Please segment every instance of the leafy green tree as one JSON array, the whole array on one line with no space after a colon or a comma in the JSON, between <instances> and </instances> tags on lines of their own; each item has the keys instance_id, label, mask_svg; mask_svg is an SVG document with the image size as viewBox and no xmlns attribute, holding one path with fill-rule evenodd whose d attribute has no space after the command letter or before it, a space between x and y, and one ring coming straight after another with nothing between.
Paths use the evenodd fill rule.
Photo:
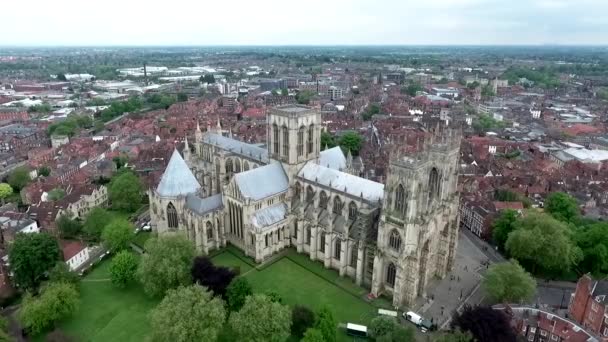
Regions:
<instances>
[{"instance_id":1,"label":"leafy green tree","mask_svg":"<svg viewBox=\"0 0 608 342\"><path fill-rule=\"evenodd\" d=\"M109 189L109 195L112 205L112 207L118 210L129 212L133 212L139 208L141 204L143 187L138 177L131 172L124 172L112 179Z\"/></svg>"},{"instance_id":2,"label":"leafy green tree","mask_svg":"<svg viewBox=\"0 0 608 342\"><path fill-rule=\"evenodd\" d=\"M458 330L442 334L437 338L433 341L436 342L473 342L472 336L471 334L467 332L463 332L457 329Z\"/></svg>"},{"instance_id":3,"label":"leafy green tree","mask_svg":"<svg viewBox=\"0 0 608 342\"><path fill-rule=\"evenodd\" d=\"M518 228L510 233L505 246L508 253L534 274L539 271L549 274L562 274L570 270L582 257L582 253L572 240L572 233L569 228L565 223L558 221L549 215L532 211L528 211L522 218L518 219L516 224Z\"/></svg>"},{"instance_id":4,"label":"leafy green tree","mask_svg":"<svg viewBox=\"0 0 608 342\"><path fill-rule=\"evenodd\" d=\"M271 94L275 96L279 95L279 93L277 89L272 89L271 92Z\"/></svg>"},{"instance_id":5,"label":"leafy green tree","mask_svg":"<svg viewBox=\"0 0 608 342\"><path fill-rule=\"evenodd\" d=\"M83 230L86 235L90 238L96 240L100 239L104 228L112 221L113 215L105 209L99 207L95 207L88 213L84 222Z\"/></svg>"},{"instance_id":6,"label":"leafy green tree","mask_svg":"<svg viewBox=\"0 0 608 342\"><path fill-rule=\"evenodd\" d=\"M178 92L180 93L177 93L177 101L180 102L184 102L188 101L188 95L182 92Z\"/></svg>"},{"instance_id":7,"label":"leafy green tree","mask_svg":"<svg viewBox=\"0 0 608 342\"><path fill-rule=\"evenodd\" d=\"M491 85L490 84L486 84L488 85L483 86L481 90L481 95L485 97L488 97L495 96L495 94Z\"/></svg>"},{"instance_id":8,"label":"leafy green tree","mask_svg":"<svg viewBox=\"0 0 608 342\"><path fill-rule=\"evenodd\" d=\"M0 342L13 342L14 340L12 336L10 335L8 331L9 327L7 318L3 317L0 317Z\"/></svg>"},{"instance_id":9,"label":"leafy green tree","mask_svg":"<svg viewBox=\"0 0 608 342\"><path fill-rule=\"evenodd\" d=\"M229 323L232 330L237 341L252 342L265 342L269 341L274 342L284 341L288 338L290 333L291 319L290 309L286 306L272 301L266 295L255 294L247 298L245 303L241 310L230 315Z\"/></svg>"},{"instance_id":10,"label":"leafy green tree","mask_svg":"<svg viewBox=\"0 0 608 342\"><path fill-rule=\"evenodd\" d=\"M48 177L50 175L51 171L49 167L47 166L43 166L38 169L38 175L44 177Z\"/></svg>"},{"instance_id":11,"label":"leafy green tree","mask_svg":"<svg viewBox=\"0 0 608 342\"><path fill-rule=\"evenodd\" d=\"M241 309L244 304L247 297L253 294L252 287L246 279L242 277L234 278L228 287L226 292L227 296L228 303L228 307L230 311L237 311Z\"/></svg>"},{"instance_id":12,"label":"leafy green tree","mask_svg":"<svg viewBox=\"0 0 608 342\"><path fill-rule=\"evenodd\" d=\"M516 260L492 265L486 273L485 277L482 282L484 288L490 299L496 303L519 303L526 302L533 298L536 291L536 280L518 264Z\"/></svg>"},{"instance_id":13,"label":"leafy green tree","mask_svg":"<svg viewBox=\"0 0 608 342\"><path fill-rule=\"evenodd\" d=\"M204 83L212 84L215 83L215 79L213 75L214 74L207 74L202 76L201 75L200 80L203 84Z\"/></svg>"},{"instance_id":14,"label":"leafy green tree","mask_svg":"<svg viewBox=\"0 0 608 342\"><path fill-rule=\"evenodd\" d=\"M67 81L65 74L61 73L58 73L56 77L57 80L60 81Z\"/></svg>"},{"instance_id":15,"label":"leafy green tree","mask_svg":"<svg viewBox=\"0 0 608 342\"><path fill-rule=\"evenodd\" d=\"M315 316L314 312L307 307L299 305L295 305L292 310L292 319L291 334L299 338L303 336L307 329L312 328L315 322Z\"/></svg>"},{"instance_id":16,"label":"leafy green tree","mask_svg":"<svg viewBox=\"0 0 608 342\"><path fill-rule=\"evenodd\" d=\"M17 168L12 171L8 178L8 183L14 190L19 191L25 187L31 180L30 176L29 171L26 167L22 166Z\"/></svg>"},{"instance_id":17,"label":"leafy green tree","mask_svg":"<svg viewBox=\"0 0 608 342\"><path fill-rule=\"evenodd\" d=\"M123 288L130 282L135 279L135 277L138 265L138 260L136 256L132 253L128 251L124 250L116 254L112 260L109 270L110 276L111 281L115 286Z\"/></svg>"},{"instance_id":18,"label":"leafy green tree","mask_svg":"<svg viewBox=\"0 0 608 342\"><path fill-rule=\"evenodd\" d=\"M580 209L577 202L575 198L565 193L561 192L552 192L547 198L544 204L545 211L551 214L555 218L561 221L568 222L572 222L577 219L580 213Z\"/></svg>"},{"instance_id":19,"label":"leafy green tree","mask_svg":"<svg viewBox=\"0 0 608 342\"><path fill-rule=\"evenodd\" d=\"M264 292L265 295L270 298L271 301L282 304L283 300L281 296L276 292L271 290Z\"/></svg>"},{"instance_id":20,"label":"leafy green tree","mask_svg":"<svg viewBox=\"0 0 608 342\"><path fill-rule=\"evenodd\" d=\"M507 240L510 233L515 230L516 226L516 222L518 215L517 211L509 209L501 212L500 216L493 222L492 237L493 241L498 247L500 251L505 252L505 244Z\"/></svg>"},{"instance_id":21,"label":"leafy green tree","mask_svg":"<svg viewBox=\"0 0 608 342\"><path fill-rule=\"evenodd\" d=\"M583 259L579 265L582 272L590 272L597 276L608 273L608 223L601 222L586 226L579 229L576 234L576 240L577 244L582 251Z\"/></svg>"},{"instance_id":22,"label":"leafy green tree","mask_svg":"<svg viewBox=\"0 0 608 342\"><path fill-rule=\"evenodd\" d=\"M286 88L282 88L281 91L281 95L284 96L288 96L289 94L288 89Z\"/></svg>"},{"instance_id":23,"label":"leafy green tree","mask_svg":"<svg viewBox=\"0 0 608 342\"><path fill-rule=\"evenodd\" d=\"M62 282L57 283L50 283L43 291L39 297L33 297L27 293L24 299L21 308L18 313L19 319L24 328L33 335L37 335L49 328L57 321L67 317L74 313L78 307L79 303L79 294L73 285Z\"/></svg>"},{"instance_id":24,"label":"leafy green tree","mask_svg":"<svg viewBox=\"0 0 608 342\"><path fill-rule=\"evenodd\" d=\"M47 199L48 198L49 201L56 201L60 200L66 196L65 190L64 190L60 188L56 188L49 191Z\"/></svg>"},{"instance_id":25,"label":"leafy green tree","mask_svg":"<svg viewBox=\"0 0 608 342\"><path fill-rule=\"evenodd\" d=\"M334 138L330 133L323 131L321 134L321 149L323 150L326 148L332 148L336 146L336 144L334 140Z\"/></svg>"},{"instance_id":26,"label":"leafy green tree","mask_svg":"<svg viewBox=\"0 0 608 342\"><path fill-rule=\"evenodd\" d=\"M331 310L327 307L323 307L317 312L315 326L316 329L320 330L326 342L336 342L336 331L337 327L335 319Z\"/></svg>"},{"instance_id":27,"label":"leafy green tree","mask_svg":"<svg viewBox=\"0 0 608 342\"><path fill-rule=\"evenodd\" d=\"M114 252L118 252L127 249L134 237L134 228L132 224L128 221L124 219L115 219L109 223L103 230L101 237L104 244L110 251Z\"/></svg>"},{"instance_id":28,"label":"leafy green tree","mask_svg":"<svg viewBox=\"0 0 608 342\"><path fill-rule=\"evenodd\" d=\"M299 341L304 342L325 342L323 335L320 330L313 328L308 328L303 335L303 338Z\"/></svg>"},{"instance_id":29,"label":"leafy green tree","mask_svg":"<svg viewBox=\"0 0 608 342\"><path fill-rule=\"evenodd\" d=\"M5 200L13 194L13 189L9 184L5 183L0 183L0 200L1 200L3 204Z\"/></svg>"},{"instance_id":30,"label":"leafy green tree","mask_svg":"<svg viewBox=\"0 0 608 342\"><path fill-rule=\"evenodd\" d=\"M116 165L116 169L120 169L124 167L128 162L128 156L125 154L121 154L118 156L116 156L112 159L115 165Z\"/></svg>"},{"instance_id":31,"label":"leafy green tree","mask_svg":"<svg viewBox=\"0 0 608 342\"><path fill-rule=\"evenodd\" d=\"M401 92L402 94L406 94L412 97L416 96L418 94L416 93L423 90L423 89L420 83L416 82L412 83L410 83L410 84L401 88Z\"/></svg>"},{"instance_id":32,"label":"leafy green tree","mask_svg":"<svg viewBox=\"0 0 608 342\"><path fill-rule=\"evenodd\" d=\"M339 144L343 150L347 152L350 151L354 156L358 155L363 141L362 137L356 132L348 132L341 136Z\"/></svg>"},{"instance_id":33,"label":"leafy green tree","mask_svg":"<svg viewBox=\"0 0 608 342\"><path fill-rule=\"evenodd\" d=\"M82 231L82 225L78 220L72 219L67 215L65 214L60 216L58 220L56 221L56 225L60 233L62 238L74 238L79 236Z\"/></svg>"},{"instance_id":34,"label":"leafy green tree","mask_svg":"<svg viewBox=\"0 0 608 342\"><path fill-rule=\"evenodd\" d=\"M80 281L80 277L75 272L71 271L66 263L62 261L58 261L54 267L49 271L49 281L55 283L59 282L63 282L77 286Z\"/></svg>"},{"instance_id":35,"label":"leafy green tree","mask_svg":"<svg viewBox=\"0 0 608 342\"><path fill-rule=\"evenodd\" d=\"M362 113L362 117L364 121L369 121L373 116L374 115L379 114L381 110L380 105L376 103L371 103L368 108Z\"/></svg>"},{"instance_id":36,"label":"leafy green tree","mask_svg":"<svg viewBox=\"0 0 608 342\"><path fill-rule=\"evenodd\" d=\"M297 102L300 104L304 104L306 105L310 103L310 101L316 94L314 91L310 90L303 90L299 92L298 92L295 97Z\"/></svg>"},{"instance_id":37,"label":"leafy green tree","mask_svg":"<svg viewBox=\"0 0 608 342\"><path fill-rule=\"evenodd\" d=\"M159 305L150 313L151 336L152 341L162 342L167 341L183 342L198 341L216 341L223 327L226 317L226 312L223 301L218 297L213 297L212 293L205 288L195 284L185 287L181 286L176 289L170 289Z\"/></svg>"},{"instance_id":38,"label":"leafy green tree","mask_svg":"<svg viewBox=\"0 0 608 342\"><path fill-rule=\"evenodd\" d=\"M391 342L411 342L415 341L413 329L402 326L395 319L384 316L378 316L371 321L370 328L370 332L376 341Z\"/></svg>"},{"instance_id":39,"label":"leafy green tree","mask_svg":"<svg viewBox=\"0 0 608 342\"><path fill-rule=\"evenodd\" d=\"M167 290L183 285L187 285L191 283L192 279L190 271L195 253L194 244L182 235L168 235L149 239L145 244L146 253L142 255L137 272L137 277L141 282L146 293L152 296L161 297Z\"/></svg>"},{"instance_id":40,"label":"leafy green tree","mask_svg":"<svg viewBox=\"0 0 608 342\"><path fill-rule=\"evenodd\" d=\"M11 266L11 270L14 274L13 279L18 286L25 289L36 288L45 276L46 272L55 266L56 262L61 259L62 254L57 242L53 237L46 233L28 234L20 233L15 236L15 239L9 249L9 262Z\"/></svg>"}]
</instances>

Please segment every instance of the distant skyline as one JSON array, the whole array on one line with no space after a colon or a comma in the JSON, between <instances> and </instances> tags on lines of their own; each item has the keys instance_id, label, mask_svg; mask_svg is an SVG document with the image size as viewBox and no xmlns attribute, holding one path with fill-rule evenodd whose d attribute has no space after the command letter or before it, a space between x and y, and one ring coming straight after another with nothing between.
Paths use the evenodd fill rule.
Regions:
<instances>
[{"instance_id":1,"label":"distant skyline","mask_svg":"<svg viewBox=\"0 0 608 342\"><path fill-rule=\"evenodd\" d=\"M0 46L155 46L210 45L554 45L608 45L608 0L387 0L364 1L358 0L309 0L305 2L270 0L260 1L234 0L227 2L180 0L161 2L134 0L109 0L94 3L77 0L25 0L3 3L3 33L0 37Z\"/></svg>"}]
</instances>

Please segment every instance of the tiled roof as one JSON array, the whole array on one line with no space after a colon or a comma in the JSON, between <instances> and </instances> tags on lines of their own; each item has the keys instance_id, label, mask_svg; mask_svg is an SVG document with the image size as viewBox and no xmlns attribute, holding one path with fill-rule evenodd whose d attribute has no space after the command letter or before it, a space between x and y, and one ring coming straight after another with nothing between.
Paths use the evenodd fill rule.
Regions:
<instances>
[{"instance_id":1,"label":"tiled roof","mask_svg":"<svg viewBox=\"0 0 608 342\"><path fill-rule=\"evenodd\" d=\"M285 219L287 214L287 209L285 203L280 203L275 205L262 209L254 213L252 219L252 223L255 227L260 228L266 227L272 225Z\"/></svg>"},{"instance_id":2,"label":"tiled roof","mask_svg":"<svg viewBox=\"0 0 608 342\"><path fill-rule=\"evenodd\" d=\"M220 209L223 207L222 195L221 193L209 197L203 198L198 197L196 194L191 194L187 195L186 200L186 205L193 211L200 215L202 215L212 211Z\"/></svg>"},{"instance_id":3,"label":"tiled roof","mask_svg":"<svg viewBox=\"0 0 608 342\"><path fill-rule=\"evenodd\" d=\"M242 195L257 201L288 190L289 185L287 176L284 171L282 165L279 163L273 163L244 172L236 174L234 177L236 183Z\"/></svg>"},{"instance_id":4,"label":"tiled roof","mask_svg":"<svg viewBox=\"0 0 608 342\"><path fill-rule=\"evenodd\" d=\"M346 167L346 159L340 147L336 145L336 147L322 151L320 153L319 160L319 164L326 167L337 170L344 170Z\"/></svg>"},{"instance_id":5,"label":"tiled roof","mask_svg":"<svg viewBox=\"0 0 608 342\"><path fill-rule=\"evenodd\" d=\"M174 150L173 154L157 188L156 191L160 196L172 197L194 193L200 189L201 187L186 163L177 150Z\"/></svg>"}]
</instances>

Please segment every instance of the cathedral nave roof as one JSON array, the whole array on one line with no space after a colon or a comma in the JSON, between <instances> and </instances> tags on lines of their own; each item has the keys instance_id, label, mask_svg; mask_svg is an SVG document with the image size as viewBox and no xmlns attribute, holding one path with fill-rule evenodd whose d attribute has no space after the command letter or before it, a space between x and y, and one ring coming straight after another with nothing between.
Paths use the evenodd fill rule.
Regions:
<instances>
[{"instance_id":1,"label":"cathedral nave roof","mask_svg":"<svg viewBox=\"0 0 608 342\"><path fill-rule=\"evenodd\" d=\"M365 200L372 201L382 200L384 193L384 185L373 181L319 165L309 161L299 172L297 176L305 179L331 188L341 192L345 192L354 196L362 196Z\"/></svg>"},{"instance_id":2,"label":"cathedral nave roof","mask_svg":"<svg viewBox=\"0 0 608 342\"><path fill-rule=\"evenodd\" d=\"M235 182L243 196L256 201L284 192L288 190L289 182L281 164L276 162L247 171L239 173L234 176Z\"/></svg>"},{"instance_id":3,"label":"cathedral nave roof","mask_svg":"<svg viewBox=\"0 0 608 342\"><path fill-rule=\"evenodd\" d=\"M270 226L285 219L287 215L287 208L284 203L280 203L257 211L253 214L252 221L253 225L258 228L262 228Z\"/></svg>"},{"instance_id":4,"label":"cathedral nave roof","mask_svg":"<svg viewBox=\"0 0 608 342\"><path fill-rule=\"evenodd\" d=\"M222 193L205 198L201 198L195 194L190 194L186 196L186 206L199 215L203 215L212 211L218 210L223 207Z\"/></svg>"},{"instance_id":5,"label":"cathedral nave roof","mask_svg":"<svg viewBox=\"0 0 608 342\"><path fill-rule=\"evenodd\" d=\"M206 132L203 137L202 142L217 146L222 149L237 154L265 163L269 163L268 153L267 149L237 140L225 137L219 134L208 132Z\"/></svg>"}]
</instances>

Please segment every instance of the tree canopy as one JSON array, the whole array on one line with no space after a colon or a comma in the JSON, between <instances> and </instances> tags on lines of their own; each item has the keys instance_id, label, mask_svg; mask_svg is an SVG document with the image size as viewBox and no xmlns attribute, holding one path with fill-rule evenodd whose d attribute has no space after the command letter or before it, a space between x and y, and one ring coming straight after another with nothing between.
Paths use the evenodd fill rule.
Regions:
<instances>
[{"instance_id":1,"label":"tree canopy","mask_svg":"<svg viewBox=\"0 0 608 342\"><path fill-rule=\"evenodd\" d=\"M320 330L313 328L308 328L303 335L302 339L299 341L304 342L325 342L323 335Z\"/></svg>"},{"instance_id":2,"label":"tree canopy","mask_svg":"<svg viewBox=\"0 0 608 342\"><path fill-rule=\"evenodd\" d=\"M133 225L125 219L119 218L121 219L115 219L112 221L103 229L101 237L104 244L109 250L113 252L117 252L129 248L130 243L133 239L135 234Z\"/></svg>"},{"instance_id":3,"label":"tree canopy","mask_svg":"<svg viewBox=\"0 0 608 342\"><path fill-rule=\"evenodd\" d=\"M191 271L191 275L194 282L209 289L217 296L225 297L227 289L236 275L236 273L228 268L214 265L207 257L201 256L197 256L192 263Z\"/></svg>"},{"instance_id":4,"label":"tree canopy","mask_svg":"<svg viewBox=\"0 0 608 342\"><path fill-rule=\"evenodd\" d=\"M533 211L529 211L517 221L517 229L509 234L506 244L506 249L511 256L519 261L523 266L534 274L538 272L546 274L562 274L570 270L582 257L582 253L572 240L572 232L566 224L555 219L549 215Z\"/></svg>"},{"instance_id":5,"label":"tree canopy","mask_svg":"<svg viewBox=\"0 0 608 342\"><path fill-rule=\"evenodd\" d=\"M332 148L336 146L335 139L334 141L334 136L327 132L323 131L321 134L321 150L323 150L326 148Z\"/></svg>"},{"instance_id":6,"label":"tree canopy","mask_svg":"<svg viewBox=\"0 0 608 342\"><path fill-rule=\"evenodd\" d=\"M385 316L378 316L371 321L370 330L371 335L376 341L391 342L415 342L414 334L414 330L409 327L405 327L397 322L397 320L393 318Z\"/></svg>"},{"instance_id":7,"label":"tree canopy","mask_svg":"<svg viewBox=\"0 0 608 342\"><path fill-rule=\"evenodd\" d=\"M363 138L356 132L348 132L343 135L340 138L339 144L345 153L351 152L354 156L358 155L363 141Z\"/></svg>"},{"instance_id":8,"label":"tree canopy","mask_svg":"<svg viewBox=\"0 0 608 342\"><path fill-rule=\"evenodd\" d=\"M65 190L64 190L60 188L55 188L48 192L48 200L51 201L57 201L65 197L66 194Z\"/></svg>"},{"instance_id":9,"label":"tree canopy","mask_svg":"<svg viewBox=\"0 0 608 342\"><path fill-rule=\"evenodd\" d=\"M47 166L41 166L38 170L38 175L44 177L48 177L50 175L51 171L51 169Z\"/></svg>"},{"instance_id":10,"label":"tree canopy","mask_svg":"<svg viewBox=\"0 0 608 342\"><path fill-rule=\"evenodd\" d=\"M49 271L49 281L53 283L63 282L74 285L76 288L80 282L80 278L78 274L70 270L67 264L62 261L58 261L54 267Z\"/></svg>"},{"instance_id":11,"label":"tree canopy","mask_svg":"<svg viewBox=\"0 0 608 342\"><path fill-rule=\"evenodd\" d=\"M577 245L581 248L583 256L580 266L582 270L590 272L597 276L604 274L608 274L608 223L600 222L581 227L577 232L576 237Z\"/></svg>"},{"instance_id":12,"label":"tree canopy","mask_svg":"<svg viewBox=\"0 0 608 342\"><path fill-rule=\"evenodd\" d=\"M414 82L415 83L410 83L409 85L402 87L400 91L402 94L406 94L412 97L414 97L418 94L416 93L423 90L423 89L420 83Z\"/></svg>"},{"instance_id":13,"label":"tree canopy","mask_svg":"<svg viewBox=\"0 0 608 342\"><path fill-rule=\"evenodd\" d=\"M227 288L226 295L228 302L228 307L230 311L237 311L241 309L244 304L247 297L253 294L252 288L246 278L241 277L237 277L232 280L230 284Z\"/></svg>"},{"instance_id":14,"label":"tree canopy","mask_svg":"<svg viewBox=\"0 0 608 342\"><path fill-rule=\"evenodd\" d=\"M13 194L13 189L9 184L5 183L0 183L0 201L1 199L3 203L4 201L4 200Z\"/></svg>"},{"instance_id":15,"label":"tree canopy","mask_svg":"<svg viewBox=\"0 0 608 342\"><path fill-rule=\"evenodd\" d=\"M482 285L492 301L496 303L519 303L526 302L532 299L536 291L536 280L520 266L515 260L510 260L512 261L491 265L483 278Z\"/></svg>"},{"instance_id":16,"label":"tree canopy","mask_svg":"<svg viewBox=\"0 0 608 342\"><path fill-rule=\"evenodd\" d=\"M326 342L336 342L336 331L337 325L335 319L331 310L327 307L323 307L317 312L316 317L315 328L319 330L322 334Z\"/></svg>"},{"instance_id":17,"label":"tree canopy","mask_svg":"<svg viewBox=\"0 0 608 342\"><path fill-rule=\"evenodd\" d=\"M304 104L307 105L311 102L310 101L316 94L314 91L310 90L302 90L297 93L295 97L296 101L300 104Z\"/></svg>"},{"instance_id":18,"label":"tree canopy","mask_svg":"<svg viewBox=\"0 0 608 342\"><path fill-rule=\"evenodd\" d=\"M507 240L510 233L516 229L516 222L518 217L518 213L514 210L507 209L501 212L499 217L493 222L492 237L493 241L498 247L501 252L505 252L505 244Z\"/></svg>"},{"instance_id":19,"label":"tree canopy","mask_svg":"<svg viewBox=\"0 0 608 342\"><path fill-rule=\"evenodd\" d=\"M26 295L19 311L19 319L22 325L33 335L37 335L51 327L54 322L69 316L77 310L79 303L79 294L72 284L61 282L56 283L50 283L43 291L40 296L34 297L29 294Z\"/></svg>"},{"instance_id":20,"label":"tree canopy","mask_svg":"<svg viewBox=\"0 0 608 342\"><path fill-rule=\"evenodd\" d=\"M118 210L129 212L133 212L139 208L142 202L142 195L143 187L138 177L131 172L126 171L112 179L109 189L109 195L112 205L112 207Z\"/></svg>"},{"instance_id":21,"label":"tree canopy","mask_svg":"<svg viewBox=\"0 0 608 342\"><path fill-rule=\"evenodd\" d=\"M125 287L129 283L134 280L138 265L138 259L133 253L129 251L123 250L116 254L112 259L109 270L110 275L110 279L113 284L118 287Z\"/></svg>"},{"instance_id":22,"label":"tree canopy","mask_svg":"<svg viewBox=\"0 0 608 342\"><path fill-rule=\"evenodd\" d=\"M70 218L67 214L63 214L57 219L56 224L62 238L66 238L68 239L77 237L81 233L82 229L82 224L78 221Z\"/></svg>"},{"instance_id":23,"label":"tree canopy","mask_svg":"<svg viewBox=\"0 0 608 342\"><path fill-rule=\"evenodd\" d=\"M226 312L223 301L217 297L213 297L212 293L203 287L195 284L186 287L181 286L176 289L170 289L159 305L150 313L150 320L152 341L162 342L167 341L183 342L198 341L216 341L226 319Z\"/></svg>"},{"instance_id":24,"label":"tree canopy","mask_svg":"<svg viewBox=\"0 0 608 342\"><path fill-rule=\"evenodd\" d=\"M29 289L37 287L44 277L46 272L55 266L56 262L61 259L62 253L57 242L53 237L46 233L28 234L20 233L15 236L15 239L9 249L9 262L11 266L11 270L14 274L13 279L16 284L22 288Z\"/></svg>"},{"instance_id":25,"label":"tree canopy","mask_svg":"<svg viewBox=\"0 0 608 342\"><path fill-rule=\"evenodd\" d=\"M193 281L190 272L195 253L194 244L182 235L169 235L156 238L152 238L145 242L145 247L146 253L142 255L137 271L137 277L141 282L145 292L149 295L159 297L164 295L167 290L183 285L188 285Z\"/></svg>"},{"instance_id":26,"label":"tree canopy","mask_svg":"<svg viewBox=\"0 0 608 342\"><path fill-rule=\"evenodd\" d=\"M545 211L552 215L552 216L558 220L566 222L571 222L578 218L580 213L580 209L577 202L575 198L565 193L561 192L552 192L547 198L544 204Z\"/></svg>"},{"instance_id":27,"label":"tree canopy","mask_svg":"<svg viewBox=\"0 0 608 342\"><path fill-rule=\"evenodd\" d=\"M461 313L457 312L452 316L451 326L453 330L460 329L461 331L470 333L475 341L511 342L516 341L516 335L514 331L511 327L509 318L503 311L495 310L490 307L482 306L475 306L465 305Z\"/></svg>"},{"instance_id":28,"label":"tree canopy","mask_svg":"<svg viewBox=\"0 0 608 342\"><path fill-rule=\"evenodd\" d=\"M303 336L307 329L312 328L315 322L315 315L313 311L307 307L299 305L295 305L292 310L292 319L291 334L299 338Z\"/></svg>"},{"instance_id":29,"label":"tree canopy","mask_svg":"<svg viewBox=\"0 0 608 342\"><path fill-rule=\"evenodd\" d=\"M95 207L88 213L85 219L83 229L84 233L90 238L96 240L100 239L104 228L112 221L113 215L105 209L99 207Z\"/></svg>"},{"instance_id":30,"label":"tree canopy","mask_svg":"<svg viewBox=\"0 0 608 342\"><path fill-rule=\"evenodd\" d=\"M232 313L229 319L229 323L237 341L252 342L275 342L284 341L290 336L291 314L289 307L272 301L266 295L257 294L247 297L243 307L237 312Z\"/></svg>"},{"instance_id":31,"label":"tree canopy","mask_svg":"<svg viewBox=\"0 0 608 342\"><path fill-rule=\"evenodd\" d=\"M19 191L25 187L31 180L30 176L29 171L26 167L22 166L23 167L18 167L11 172L8 178L8 183L14 190Z\"/></svg>"}]
</instances>

